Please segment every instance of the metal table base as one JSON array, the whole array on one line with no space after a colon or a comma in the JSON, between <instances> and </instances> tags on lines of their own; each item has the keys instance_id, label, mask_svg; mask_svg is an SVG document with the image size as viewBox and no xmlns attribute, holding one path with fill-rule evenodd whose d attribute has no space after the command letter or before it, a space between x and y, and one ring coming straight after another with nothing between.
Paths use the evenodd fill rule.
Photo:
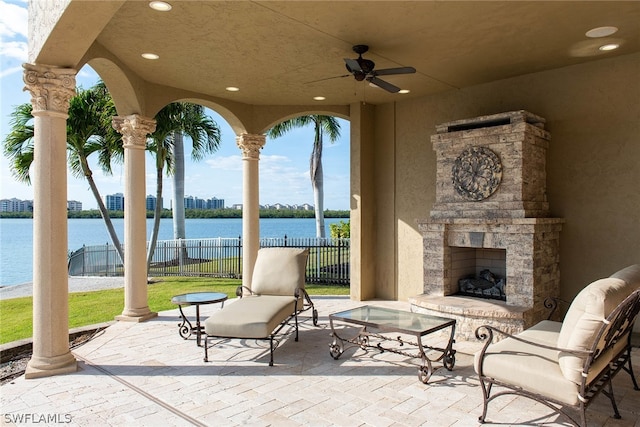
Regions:
<instances>
[{"instance_id":1,"label":"metal table base","mask_svg":"<svg viewBox=\"0 0 640 427\"><path fill-rule=\"evenodd\" d=\"M442 362L442 366L450 371L455 367L455 350L453 349L455 329L455 320L396 310L365 306L356 309L329 315L333 340L330 346L330 354L336 361L348 348L359 347L365 350L369 348L375 349L381 352L388 352L422 360L418 370L418 378L422 383L427 384L432 375L439 367L434 367L434 362ZM431 346L423 342L424 337L430 334L446 328L452 329L447 344L444 348ZM357 325L361 327L355 335L349 337L341 336L334 326L334 321ZM420 326L404 325L398 319L398 315L407 320L427 320L429 324ZM401 335L411 335L415 340L405 339ZM397 346L384 345L389 342L394 342ZM437 353L430 357L429 353ZM372 315L367 317L367 312Z\"/></svg>"}]
</instances>

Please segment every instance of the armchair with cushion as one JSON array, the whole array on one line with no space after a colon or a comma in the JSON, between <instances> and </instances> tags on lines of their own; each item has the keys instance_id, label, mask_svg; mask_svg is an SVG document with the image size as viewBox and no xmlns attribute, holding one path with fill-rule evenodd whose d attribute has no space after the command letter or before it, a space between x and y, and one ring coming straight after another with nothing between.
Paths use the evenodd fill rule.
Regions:
<instances>
[{"instance_id":1,"label":"armchair with cushion","mask_svg":"<svg viewBox=\"0 0 640 427\"><path fill-rule=\"evenodd\" d=\"M510 394L525 396L544 404L558 413L564 415L575 425L586 427L586 409L595 397L601 392L611 400L615 418L621 418L616 405L611 379L622 369L630 374L635 390L639 389L633 371L631 361L631 333L640 308L640 265L632 265L605 279L595 281L582 290L572 302L562 322L545 320L516 335L511 335L487 325L479 327L476 331L476 337L486 341L483 348L475 354L475 370L479 377L483 395L483 411L478 421L485 422L489 402L500 396ZM580 421L577 421L566 408L578 409ZM492 394L493 385L501 388Z\"/></svg>"},{"instance_id":2,"label":"armchair with cushion","mask_svg":"<svg viewBox=\"0 0 640 427\"><path fill-rule=\"evenodd\" d=\"M204 345L205 353L204 362L208 361L209 339L216 338L262 339L270 341L270 366L273 366L274 337L293 320L295 331L295 341L298 341L298 314L307 310L312 310L313 325L317 325L318 313L305 289L305 272L309 249L272 247L259 249L255 264L250 289L240 286L236 292L238 299L225 305L223 309L214 313L204 323L205 338Z\"/></svg>"}]
</instances>

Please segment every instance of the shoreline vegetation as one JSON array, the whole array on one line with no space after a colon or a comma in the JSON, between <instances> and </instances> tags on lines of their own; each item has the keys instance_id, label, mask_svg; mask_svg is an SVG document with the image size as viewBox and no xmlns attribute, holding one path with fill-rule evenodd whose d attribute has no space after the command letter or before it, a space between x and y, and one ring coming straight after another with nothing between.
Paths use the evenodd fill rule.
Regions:
<instances>
[{"instance_id":1,"label":"shoreline vegetation","mask_svg":"<svg viewBox=\"0 0 640 427\"><path fill-rule=\"evenodd\" d=\"M185 218L189 219L198 218L242 218L242 209L224 208L222 209L185 209ZM273 209L260 209L260 218L315 218L315 214L313 210ZM100 210L95 209L90 210L74 211L68 211L68 219L101 218ZM350 218L350 210L324 210L324 218ZM5 218L24 218L29 219L33 218L33 212L0 212L0 219ZM124 211L109 211L110 218L124 218ZM163 218L172 218L172 211L168 209L163 209L161 216ZM147 218L153 218L153 211L147 211Z\"/></svg>"}]
</instances>

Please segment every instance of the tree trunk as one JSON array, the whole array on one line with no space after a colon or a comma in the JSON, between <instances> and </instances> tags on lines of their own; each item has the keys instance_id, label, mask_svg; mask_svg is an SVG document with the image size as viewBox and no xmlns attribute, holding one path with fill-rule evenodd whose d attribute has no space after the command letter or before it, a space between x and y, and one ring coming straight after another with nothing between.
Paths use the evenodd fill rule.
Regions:
<instances>
[{"instance_id":1,"label":"tree trunk","mask_svg":"<svg viewBox=\"0 0 640 427\"><path fill-rule=\"evenodd\" d=\"M322 157L322 146L323 142L322 133L318 123L316 123L314 144L311 157L310 168L311 181L314 194L314 199L316 226L316 238L325 238L325 231L323 201L323 180Z\"/></svg>"},{"instance_id":2,"label":"tree trunk","mask_svg":"<svg viewBox=\"0 0 640 427\"><path fill-rule=\"evenodd\" d=\"M185 244L180 240L186 238L184 198L184 177L185 173L184 156L184 151L183 134L180 132L173 132L174 173L173 178L173 203L172 207L173 229L174 240L176 240L176 247L175 256L180 266L182 265L184 260L188 259L188 253Z\"/></svg>"},{"instance_id":3,"label":"tree trunk","mask_svg":"<svg viewBox=\"0 0 640 427\"><path fill-rule=\"evenodd\" d=\"M92 177L92 172L89 167L85 158L80 160L84 175L88 182L92 193L97 203L101 215L113 244L120 258L121 262L124 262L124 255L122 247L114 228L108 212L101 197L97 187Z\"/></svg>"},{"instance_id":4,"label":"tree trunk","mask_svg":"<svg viewBox=\"0 0 640 427\"><path fill-rule=\"evenodd\" d=\"M149 244L147 259L147 272L149 272L156 246L158 235L160 223L162 208L162 200L163 178L163 167L159 166L156 170L157 185L156 198L156 205L154 213L154 222L152 232L150 239Z\"/></svg>"},{"instance_id":5,"label":"tree trunk","mask_svg":"<svg viewBox=\"0 0 640 427\"><path fill-rule=\"evenodd\" d=\"M323 202L324 198L323 191L323 177L322 164L323 163L319 162L316 172L316 178L312 183L314 195L315 212L316 226L316 237L322 238L326 238L325 228L324 213Z\"/></svg>"},{"instance_id":6,"label":"tree trunk","mask_svg":"<svg viewBox=\"0 0 640 427\"><path fill-rule=\"evenodd\" d=\"M174 152L174 162L173 189L173 203L172 207L174 239L186 239L185 220L184 195L184 177L185 173L183 135L179 132L175 132L173 148Z\"/></svg>"}]
</instances>

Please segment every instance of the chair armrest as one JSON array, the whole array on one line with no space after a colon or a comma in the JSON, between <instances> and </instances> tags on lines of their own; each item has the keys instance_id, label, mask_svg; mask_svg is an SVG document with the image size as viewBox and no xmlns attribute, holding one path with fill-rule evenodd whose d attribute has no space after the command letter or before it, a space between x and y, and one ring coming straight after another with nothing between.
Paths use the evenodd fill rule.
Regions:
<instances>
[{"instance_id":1,"label":"chair armrest","mask_svg":"<svg viewBox=\"0 0 640 427\"><path fill-rule=\"evenodd\" d=\"M547 320L551 320L551 319L559 305L560 303L564 306L569 307L570 303L566 301L556 297L547 297L544 301L543 303L545 308L549 309L550 311L547 317Z\"/></svg>"},{"instance_id":2,"label":"chair armrest","mask_svg":"<svg viewBox=\"0 0 640 427\"><path fill-rule=\"evenodd\" d=\"M485 354L489 346L493 341L495 331L498 334L536 347L568 353L578 357L586 357L592 355L594 351L582 350L577 350L555 347L522 338L516 335L513 335L489 325L482 325L476 329L475 334L477 339L486 342L480 351L479 358L479 362L478 371L479 375L483 375L483 371L482 366ZM486 332L482 332L483 328Z\"/></svg>"},{"instance_id":3,"label":"chair armrest","mask_svg":"<svg viewBox=\"0 0 640 427\"><path fill-rule=\"evenodd\" d=\"M245 286L238 286L236 289L236 296L240 298L242 298L245 292L245 291L250 295L254 295L255 293L249 288Z\"/></svg>"}]
</instances>

